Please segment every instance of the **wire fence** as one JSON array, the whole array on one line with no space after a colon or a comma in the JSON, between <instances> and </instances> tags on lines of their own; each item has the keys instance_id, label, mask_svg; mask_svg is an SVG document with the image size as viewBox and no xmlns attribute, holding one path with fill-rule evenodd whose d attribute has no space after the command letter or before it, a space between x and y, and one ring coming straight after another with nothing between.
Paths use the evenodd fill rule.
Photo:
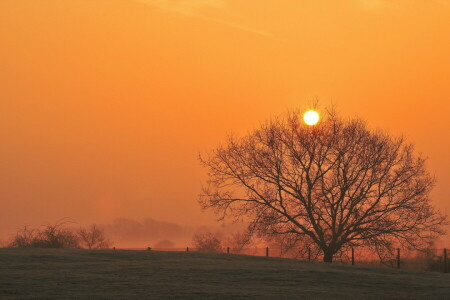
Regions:
<instances>
[{"instance_id":1,"label":"wire fence","mask_svg":"<svg viewBox=\"0 0 450 300\"><path fill-rule=\"evenodd\" d=\"M391 257L386 258L382 260L376 255L363 248L352 248L333 259L333 263L348 265L353 265L369 267L394 268L421 271L428 271L450 273L450 266L448 256L448 251L446 248L434 249L428 249L425 251L412 251L398 248ZM149 247L145 248L112 248L116 250L134 250L157 251L182 252L212 252L228 254L233 254L257 256L291 258L299 260L320 262L324 259L322 253L314 253L309 249L292 248L287 250L279 247L275 247L236 248L226 247L212 251L207 251L191 247L177 248L156 248Z\"/></svg>"}]
</instances>

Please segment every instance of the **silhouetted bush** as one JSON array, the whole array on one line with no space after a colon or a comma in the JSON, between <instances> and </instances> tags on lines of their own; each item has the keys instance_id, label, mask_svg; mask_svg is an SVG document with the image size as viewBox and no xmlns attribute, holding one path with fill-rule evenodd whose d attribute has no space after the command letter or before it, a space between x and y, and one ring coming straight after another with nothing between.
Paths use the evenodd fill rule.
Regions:
<instances>
[{"instance_id":1,"label":"silhouetted bush","mask_svg":"<svg viewBox=\"0 0 450 300\"><path fill-rule=\"evenodd\" d=\"M33 247L34 242L37 237L37 230L33 229L29 229L26 225L21 230L20 229L7 245L7 247L19 248L32 247Z\"/></svg>"},{"instance_id":2,"label":"silhouetted bush","mask_svg":"<svg viewBox=\"0 0 450 300\"><path fill-rule=\"evenodd\" d=\"M230 234L226 241L227 245L230 249L232 253L241 253L246 247L249 248L255 248L256 246L252 241L252 235L247 232L248 231L245 231L241 232L237 232Z\"/></svg>"},{"instance_id":3,"label":"silhouetted bush","mask_svg":"<svg viewBox=\"0 0 450 300\"><path fill-rule=\"evenodd\" d=\"M98 229L95 224L87 229L81 228L78 231L67 227L65 222L59 222L52 225L50 224L45 226L41 229L31 229L26 226L17 232L16 234L7 245L8 247L17 248L80 248L97 249L110 247L112 244L105 236L102 230Z\"/></svg>"},{"instance_id":4,"label":"silhouetted bush","mask_svg":"<svg viewBox=\"0 0 450 300\"><path fill-rule=\"evenodd\" d=\"M22 229L17 232L15 238L14 236L8 246L11 247L24 248L28 247L37 248L79 248L79 239L77 235L71 230L65 227L63 223L57 223L53 225L46 225L42 230L36 229L30 229L26 226Z\"/></svg>"},{"instance_id":5,"label":"silhouetted bush","mask_svg":"<svg viewBox=\"0 0 450 300\"><path fill-rule=\"evenodd\" d=\"M223 252L223 247L221 242L214 234L210 233L205 233L203 234L198 234L194 235L193 240L194 247L198 250L196 251L205 252Z\"/></svg>"},{"instance_id":6,"label":"silhouetted bush","mask_svg":"<svg viewBox=\"0 0 450 300\"><path fill-rule=\"evenodd\" d=\"M64 227L62 224L57 224L53 225L48 225L42 230L38 232L37 237L33 241L32 246L38 248L79 248L79 243L80 239L74 231Z\"/></svg>"}]
</instances>

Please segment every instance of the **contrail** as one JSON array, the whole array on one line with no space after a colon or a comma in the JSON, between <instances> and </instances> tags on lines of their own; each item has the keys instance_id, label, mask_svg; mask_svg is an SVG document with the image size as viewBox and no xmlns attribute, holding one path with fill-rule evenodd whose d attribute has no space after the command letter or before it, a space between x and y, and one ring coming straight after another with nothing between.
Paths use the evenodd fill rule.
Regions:
<instances>
[{"instance_id":1,"label":"contrail","mask_svg":"<svg viewBox=\"0 0 450 300\"><path fill-rule=\"evenodd\" d=\"M234 22L232 22L216 17L210 17L205 15L201 13L200 9L205 7L222 9L227 7L226 1L222 0L136 0L150 5L156 7L203 20L223 25L232 28L255 34L267 37L270 36L267 32Z\"/></svg>"}]
</instances>

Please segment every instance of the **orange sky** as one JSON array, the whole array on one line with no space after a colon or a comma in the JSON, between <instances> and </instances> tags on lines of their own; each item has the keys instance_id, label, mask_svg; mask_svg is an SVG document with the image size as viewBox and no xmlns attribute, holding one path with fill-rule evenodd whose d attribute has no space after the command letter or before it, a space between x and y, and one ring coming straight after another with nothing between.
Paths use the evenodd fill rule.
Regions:
<instances>
[{"instance_id":1,"label":"orange sky","mask_svg":"<svg viewBox=\"0 0 450 300\"><path fill-rule=\"evenodd\" d=\"M429 159L429 169L439 180L432 196L437 206L450 212L450 121L450 0L322 0L310 1L288 0L38 0L0 0L0 239L22 225L53 222L62 217L71 217L81 223L107 223L119 217L141 220L147 217L190 225L211 224L214 219L211 213L202 213L196 201L204 174L197 161L198 154L214 147L231 131L244 133L266 119L292 108L303 107L317 97L325 106L333 102L342 114L350 116L359 115L373 124L395 133L404 133Z\"/></svg>"}]
</instances>

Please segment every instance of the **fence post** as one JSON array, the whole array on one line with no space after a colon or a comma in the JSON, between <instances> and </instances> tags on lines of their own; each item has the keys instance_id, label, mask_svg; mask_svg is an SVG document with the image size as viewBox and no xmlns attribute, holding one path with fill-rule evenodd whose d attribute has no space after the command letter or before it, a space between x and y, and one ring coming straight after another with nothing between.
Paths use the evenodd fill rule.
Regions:
<instances>
[{"instance_id":1,"label":"fence post","mask_svg":"<svg viewBox=\"0 0 450 300\"><path fill-rule=\"evenodd\" d=\"M448 271L447 255L447 250L448 249L444 248L444 258L443 256L444 264L444 273L447 273Z\"/></svg>"},{"instance_id":2,"label":"fence post","mask_svg":"<svg viewBox=\"0 0 450 300\"><path fill-rule=\"evenodd\" d=\"M351 250L352 258L352 265L355 265L355 260L354 249L352 246Z\"/></svg>"},{"instance_id":3,"label":"fence post","mask_svg":"<svg viewBox=\"0 0 450 300\"><path fill-rule=\"evenodd\" d=\"M231 253L230 252L230 248L228 246L227 248L227 254Z\"/></svg>"},{"instance_id":4,"label":"fence post","mask_svg":"<svg viewBox=\"0 0 450 300\"><path fill-rule=\"evenodd\" d=\"M397 251L397 268L400 269L400 248L398 248Z\"/></svg>"},{"instance_id":5,"label":"fence post","mask_svg":"<svg viewBox=\"0 0 450 300\"><path fill-rule=\"evenodd\" d=\"M308 248L308 260L311 261L311 248Z\"/></svg>"},{"instance_id":6,"label":"fence post","mask_svg":"<svg viewBox=\"0 0 450 300\"><path fill-rule=\"evenodd\" d=\"M269 255L269 247L266 247L266 257L270 256Z\"/></svg>"},{"instance_id":7,"label":"fence post","mask_svg":"<svg viewBox=\"0 0 450 300\"><path fill-rule=\"evenodd\" d=\"M189 247L186 247L186 252L189 252Z\"/></svg>"}]
</instances>

